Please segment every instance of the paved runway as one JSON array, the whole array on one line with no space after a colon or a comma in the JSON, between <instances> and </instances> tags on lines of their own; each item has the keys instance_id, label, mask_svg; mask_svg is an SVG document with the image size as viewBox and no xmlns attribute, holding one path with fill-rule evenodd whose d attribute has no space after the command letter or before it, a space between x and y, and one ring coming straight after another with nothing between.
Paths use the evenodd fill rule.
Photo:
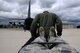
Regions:
<instances>
[{"instance_id":1,"label":"paved runway","mask_svg":"<svg viewBox=\"0 0 80 53\"><path fill-rule=\"evenodd\" d=\"M21 47L31 36L29 35L31 35L29 31L24 32L24 30L18 29L0 29L0 53L17 53L18 51ZM63 29L63 34L61 38L62 38L67 42L71 45L69 46L73 46L71 47L78 49L76 50L80 52L80 29Z\"/></svg>"}]
</instances>

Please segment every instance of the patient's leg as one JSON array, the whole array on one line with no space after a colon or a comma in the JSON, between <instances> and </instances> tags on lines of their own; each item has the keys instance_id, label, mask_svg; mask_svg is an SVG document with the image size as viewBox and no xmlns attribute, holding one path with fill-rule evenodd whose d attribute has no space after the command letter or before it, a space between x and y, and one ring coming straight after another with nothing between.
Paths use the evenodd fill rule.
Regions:
<instances>
[{"instance_id":1,"label":"patient's leg","mask_svg":"<svg viewBox=\"0 0 80 53\"><path fill-rule=\"evenodd\" d=\"M45 31L43 27L40 27L39 30L39 34L41 39L45 42L46 41L44 35L45 37Z\"/></svg>"}]
</instances>

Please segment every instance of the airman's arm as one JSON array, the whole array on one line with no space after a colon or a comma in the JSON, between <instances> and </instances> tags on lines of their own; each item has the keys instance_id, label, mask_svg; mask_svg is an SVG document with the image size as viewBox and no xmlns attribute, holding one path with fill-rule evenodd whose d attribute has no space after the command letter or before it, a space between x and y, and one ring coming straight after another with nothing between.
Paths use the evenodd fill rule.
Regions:
<instances>
[{"instance_id":1,"label":"airman's arm","mask_svg":"<svg viewBox=\"0 0 80 53\"><path fill-rule=\"evenodd\" d=\"M56 15L56 23L57 35L60 36L62 35L62 22L60 18Z\"/></svg>"},{"instance_id":2,"label":"airman's arm","mask_svg":"<svg viewBox=\"0 0 80 53\"><path fill-rule=\"evenodd\" d=\"M35 16L35 18L32 23L30 28L31 34L32 36L36 35L36 31L38 26L37 25L39 21L39 14Z\"/></svg>"}]
</instances>

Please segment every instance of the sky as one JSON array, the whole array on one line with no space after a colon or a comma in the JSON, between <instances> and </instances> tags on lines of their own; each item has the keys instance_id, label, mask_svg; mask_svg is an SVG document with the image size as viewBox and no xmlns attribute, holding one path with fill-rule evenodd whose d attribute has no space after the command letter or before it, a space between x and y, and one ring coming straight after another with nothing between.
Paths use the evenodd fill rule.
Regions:
<instances>
[{"instance_id":1,"label":"sky","mask_svg":"<svg viewBox=\"0 0 80 53\"><path fill-rule=\"evenodd\" d=\"M36 14L43 12L43 11L48 10L48 11L56 14L65 22L71 22L76 21L74 22L80 23L80 0L31 0L31 17L34 18L35 18ZM28 4L29 0L0 0L0 16L11 18L27 18Z\"/></svg>"}]
</instances>

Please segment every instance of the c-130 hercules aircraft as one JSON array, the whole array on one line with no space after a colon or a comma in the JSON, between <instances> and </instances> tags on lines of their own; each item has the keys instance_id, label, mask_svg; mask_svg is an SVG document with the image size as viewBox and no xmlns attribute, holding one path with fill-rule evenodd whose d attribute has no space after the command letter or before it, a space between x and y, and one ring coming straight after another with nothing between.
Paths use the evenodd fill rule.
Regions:
<instances>
[{"instance_id":1,"label":"c-130 hercules aircraft","mask_svg":"<svg viewBox=\"0 0 80 53\"><path fill-rule=\"evenodd\" d=\"M31 9L30 7L31 5L31 0L29 0L29 3L28 14L27 18L25 19L24 26L24 30L30 30L30 26L33 20L33 18L31 18L31 11L30 13Z\"/></svg>"}]
</instances>

